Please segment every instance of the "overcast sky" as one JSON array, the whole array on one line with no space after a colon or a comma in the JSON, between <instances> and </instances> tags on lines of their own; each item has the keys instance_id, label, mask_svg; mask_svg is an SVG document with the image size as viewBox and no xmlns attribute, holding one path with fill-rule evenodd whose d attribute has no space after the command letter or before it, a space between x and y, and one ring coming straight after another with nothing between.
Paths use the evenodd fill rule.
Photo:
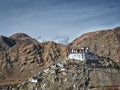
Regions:
<instances>
[{"instance_id":1,"label":"overcast sky","mask_svg":"<svg viewBox=\"0 0 120 90\"><path fill-rule=\"evenodd\" d=\"M11 35L18 32L22 32L25 33L34 38L39 39L39 41L53 40L57 42L68 43L75 39L77 37L86 32L94 31L104 29L114 28L115 27L120 26L120 0L0 0L0 35L10 36Z\"/></svg>"}]
</instances>

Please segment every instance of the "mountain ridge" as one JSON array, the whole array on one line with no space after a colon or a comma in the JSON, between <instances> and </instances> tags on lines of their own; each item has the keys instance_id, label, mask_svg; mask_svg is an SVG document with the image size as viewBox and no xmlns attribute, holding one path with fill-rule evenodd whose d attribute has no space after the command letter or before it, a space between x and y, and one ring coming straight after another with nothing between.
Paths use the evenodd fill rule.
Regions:
<instances>
[{"instance_id":1,"label":"mountain ridge","mask_svg":"<svg viewBox=\"0 0 120 90\"><path fill-rule=\"evenodd\" d=\"M0 43L1 42L4 44L5 42L6 46L2 45L0 47L4 47L6 49L1 49L0 54L0 73L1 71L0 78L0 84L5 84L16 83L21 82L25 80L29 77L33 76L35 74L40 70L47 67L54 61L56 61L60 59L65 59L67 57L67 53L66 51L67 47L65 45L54 43L56 42L49 42L41 43L27 35L22 33L17 33L9 37L6 37L8 41L14 40L15 44L10 47L8 44L10 43L8 42L6 43L6 41L2 39L0 39Z\"/></svg>"},{"instance_id":2,"label":"mountain ridge","mask_svg":"<svg viewBox=\"0 0 120 90\"><path fill-rule=\"evenodd\" d=\"M120 58L119 56L120 52L120 48L119 50L120 46L120 27L115 27L117 28L111 29L98 31L87 33L84 34L74 40L73 41L73 42L69 44L69 47L74 48L72 47L76 48L85 47L90 47L91 51L92 51L97 54L101 56L109 57L110 58L117 63L120 63Z\"/></svg>"}]
</instances>

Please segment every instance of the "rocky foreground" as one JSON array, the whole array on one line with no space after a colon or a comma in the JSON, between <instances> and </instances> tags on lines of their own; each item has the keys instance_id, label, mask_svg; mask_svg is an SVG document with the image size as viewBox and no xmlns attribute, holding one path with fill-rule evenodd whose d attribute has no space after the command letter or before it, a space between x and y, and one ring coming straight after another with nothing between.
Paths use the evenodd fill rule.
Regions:
<instances>
[{"instance_id":1,"label":"rocky foreground","mask_svg":"<svg viewBox=\"0 0 120 90\"><path fill-rule=\"evenodd\" d=\"M119 67L115 67L117 66L113 63L114 62L110 63L111 61L102 60L97 63L91 63L87 64L84 62L73 60L65 60L62 62L57 62L56 64L54 63L50 66L44 70L39 72L39 73L20 84L13 86L9 87L9 86L4 87L4 90L120 90L120 74ZM9 88L10 89L5 89L5 88ZM2 90L2 87L1 88Z\"/></svg>"}]
</instances>

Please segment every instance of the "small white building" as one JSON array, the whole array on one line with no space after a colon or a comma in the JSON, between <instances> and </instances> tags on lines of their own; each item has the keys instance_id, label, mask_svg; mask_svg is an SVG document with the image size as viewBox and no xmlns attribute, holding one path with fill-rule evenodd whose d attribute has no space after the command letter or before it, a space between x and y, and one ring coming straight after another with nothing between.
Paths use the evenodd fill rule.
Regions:
<instances>
[{"instance_id":1,"label":"small white building","mask_svg":"<svg viewBox=\"0 0 120 90\"><path fill-rule=\"evenodd\" d=\"M68 55L68 59L74 59L83 61L87 59L86 58L85 53L73 53Z\"/></svg>"},{"instance_id":2,"label":"small white building","mask_svg":"<svg viewBox=\"0 0 120 90\"><path fill-rule=\"evenodd\" d=\"M42 72L47 73L48 73L49 69L50 68L47 69Z\"/></svg>"},{"instance_id":3,"label":"small white building","mask_svg":"<svg viewBox=\"0 0 120 90\"><path fill-rule=\"evenodd\" d=\"M61 71L66 71L66 69L65 68L61 68Z\"/></svg>"},{"instance_id":4,"label":"small white building","mask_svg":"<svg viewBox=\"0 0 120 90\"><path fill-rule=\"evenodd\" d=\"M64 66L62 63L58 62L59 63L55 64L61 68L65 67Z\"/></svg>"},{"instance_id":5,"label":"small white building","mask_svg":"<svg viewBox=\"0 0 120 90\"><path fill-rule=\"evenodd\" d=\"M93 54L92 51L91 53L89 47L85 47L87 48L74 49L71 49L71 51L69 55L68 54L68 59L73 59L83 61L90 60L94 60L92 61L97 60L98 60L98 56Z\"/></svg>"},{"instance_id":6,"label":"small white building","mask_svg":"<svg viewBox=\"0 0 120 90\"><path fill-rule=\"evenodd\" d=\"M36 77L32 77L30 81L33 83L36 83L40 81L40 79Z\"/></svg>"}]
</instances>

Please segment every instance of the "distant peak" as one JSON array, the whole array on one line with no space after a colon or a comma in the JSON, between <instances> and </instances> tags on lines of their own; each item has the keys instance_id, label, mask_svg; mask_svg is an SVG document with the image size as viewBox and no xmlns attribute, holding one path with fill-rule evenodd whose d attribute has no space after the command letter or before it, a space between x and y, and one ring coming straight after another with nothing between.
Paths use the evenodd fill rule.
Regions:
<instances>
[{"instance_id":1,"label":"distant peak","mask_svg":"<svg viewBox=\"0 0 120 90\"><path fill-rule=\"evenodd\" d=\"M31 37L24 33L16 33L12 35L11 34L10 38L15 39L21 40L22 38L22 40L27 38L31 38Z\"/></svg>"}]
</instances>

